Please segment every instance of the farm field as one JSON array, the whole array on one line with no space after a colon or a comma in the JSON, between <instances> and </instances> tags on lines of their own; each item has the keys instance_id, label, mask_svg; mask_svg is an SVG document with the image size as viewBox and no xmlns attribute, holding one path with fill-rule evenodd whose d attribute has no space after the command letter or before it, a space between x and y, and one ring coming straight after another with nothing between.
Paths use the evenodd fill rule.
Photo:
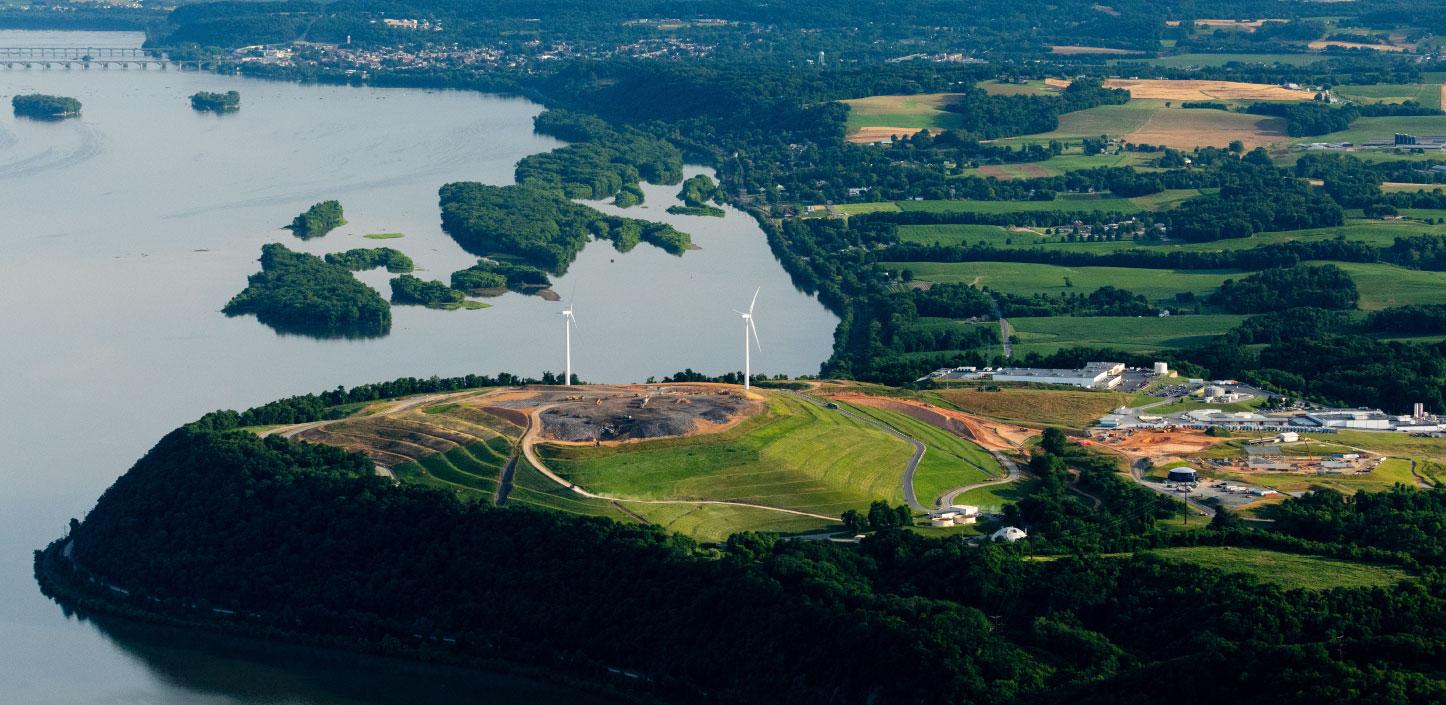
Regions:
<instances>
[{"instance_id":1,"label":"farm field","mask_svg":"<svg viewBox=\"0 0 1446 705\"><path fill-rule=\"evenodd\" d=\"M1105 285L1128 289L1155 301L1171 299L1178 292L1193 292L1199 297L1214 291L1224 279L1241 275L1237 271L1148 269L1119 267L1068 267L1044 264L1001 262L971 262L949 263L925 262L887 262L880 265L892 270L911 269L918 280L940 283L964 283L989 287L1002 292L1021 295L1075 293L1087 293ZM1074 286L1064 286L1066 276Z\"/></svg>"},{"instance_id":2,"label":"farm field","mask_svg":"<svg viewBox=\"0 0 1446 705\"><path fill-rule=\"evenodd\" d=\"M1150 550L1148 554L1169 560L1187 562L1204 567L1232 573L1244 573L1262 582L1273 583L1285 589L1320 590L1339 587L1387 587L1411 578L1407 572L1394 566L1375 565L1324 557L1251 548L1212 546L1193 546Z\"/></svg>"},{"instance_id":3,"label":"farm field","mask_svg":"<svg viewBox=\"0 0 1446 705\"><path fill-rule=\"evenodd\" d=\"M1190 198L1201 195L1198 189L1171 189L1147 196L1124 198L1078 194L1064 194L1051 201L928 200L846 204L835 206L836 211L849 215L879 211L968 212L993 214L1038 211L1080 212L1087 213L1092 211L1134 213L1142 211L1167 210Z\"/></svg>"},{"instance_id":4,"label":"farm field","mask_svg":"<svg viewBox=\"0 0 1446 705\"><path fill-rule=\"evenodd\" d=\"M1375 140L1390 140L1395 133L1407 133L1421 137L1446 135L1446 116L1390 116L1386 117L1362 117L1353 122L1348 129L1326 135L1295 139L1294 142L1307 144L1317 142L1349 142L1357 144ZM1358 156L1364 152L1351 152L1352 156ZM1393 155L1392 158L1401 158Z\"/></svg>"},{"instance_id":5,"label":"farm field","mask_svg":"<svg viewBox=\"0 0 1446 705\"><path fill-rule=\"evenodd\" d=\"M1049 176L1058 176L1070 171L1100 167L1111 167L1130 166L1142 171L1158 170L1146 165L1159 156L1158 154L1139 152L1122 151L1112 154L1085 155L1081 152L1075 153L1067 152L1044 161L1013 164L990 165L964 170L963 175L992 176L1003 179Z\"/></svg>"},{"instance_id":6,"label":"farm field","mask_svg":"<svg viewBox=\"0 0 1446 705\"><path fill-rule=\"evenodd\" d=\"M1306 90L1292 89L1272 84L1208 80L1130 79L1106 79L1103 86L1129 90L1134 100L1201 101L1307 101L1314 99L1314 93Z\"/></svg>"},{"instance_id":7,"label":"farm field","mask_svg":"<svg viewBox=\"0 0 1446 705\"><path fill-rule=\"evenodd\" d=\"M1274 145L1287 139L1285 120L1279 118L1209 109L1190 109L1171 107L1155 111L1146 122L1124 136L1127 141L1137 144L1160 145L1187 150L1203 146L1223 147L1234 141L1241 141L1247 149Z\"/></svg>"},{"instance_id":8,"label":"farm field","mask_svg":"<svg viewBox=\"0 0 1446 705\"><path fill-rule=\"evenodd\" d=\"M1034 352L1049 354L1063 348L1078 346L1105 347L1140 353L1164 349L1176 349L1196 347L1208 343L1211 338L1223 334L1244 320L1244 315L1213 314L1181 316L1137 318L1121 317L1059 317L1009 318L1019 341L1014 347L1015 354Z\"/></svg>"},{"instance_id":9,"label":"farm field","mask_svg":"<svg viewBox=\"0 0 1446 705\"><path fill-rule=\"evenodd\" d=\"M1051 53L1058 55L1115 55L1119 56L1138 55L1145 53L1138 50L1133 50L1102 47L1067 45L1050 45Z\"/></svg>"},{"instance_id":10,"label":"farm field","mask_svg":"<svg viewBox=\"0 0 1446 705\"><path fill-rule=\"evenodd\" d=\"M1324 57L1318 54L1294 53L1268 53L1250 54L1246 53L1202 54L1188 53L1148 59L1148 63L1171 68L1200 67L1212 67L1223 66L1232 62L1269 65L1278 63L1296 66L1305 66L1324 60Z\"/></svg>"},{"instance_id":11,"label":"farm field","mask_svg":"<svg viewBox=\"0 0 1446 705\"><path fill-rule=\"evenodd\" d=\"M1130 290L1167 306L1176 293L1190 292L1202 297L1214 291L1224 279L1242 276L1243 272L1228 270L1179 270L1113 267L1069 267L1046 264L1003 262L884 262L879 265L891 270L911 269L916 280L938 283L964 283L992 288L1005 293L1024 295L1042 294L1086 293L1107 285ZM1407 269L1388 264L1332 262L1347 272L1355 282L1360 294L1359 308L1367 311L1409 304L1446 303L1446 273ZM1066 277L1073 286L1065 286Z\"/></svg>"},{"instance_id":12,"label":"farm field","mask_svg":"<svg viewBox=\"0 0 1446 705\"><path fill-rule=\"evenodd\" d=\"M913 446L868 424L791 396L769 395L767 411L720 433L644 441L604 447L546 444L538 447L549 468L568 480L602 495L655 500L734 500L836 516L847 509L865 509L874 499L902 502L901 476ZM751 527L742 512L695 512L689 521L696 533L724 534ZM645 515L659 507L629 502L627 508ZM825 521L798 521L817 527Z\"/></svg>"},{"instance_id":13,"label":"farm field","mask_svg":"<svg viewBox=\"0 0 1446 705\"><path fill-rule=\"evenodd\" d=\"M1355 282L1360 293L1359 308L1366 311L1409 304L1437 304L1446 303L1446 273L1407 269L1388 264L1366 263L1335 263L1349 274Z\"/></svg>"},{"instance_id":14,"label":"farm field","mask_svg":"<svg viewBox=\"0 0 1446 705\"><path fill-rule=\"evenodd\" d=\"M993 391L986 391L973 386L960 386L925 392L924 400L963 411L1010 422L1034 426L1043 425L1083 428L1094 423L1099 417L1128 402L1130 396L1121 392L1074 389L1049 389L1005 386Z\"/></svg>"},{"instance_id":15,"label":"farm field","mask_svg":"<svg viewBox=\"0 0 1446 705\"><path fill-rule=\"evenodd\" d=\"M1046 95L1059 92L1058 88L1048 85L1044 80L1033 80L1022 82L1007 82L996 80L978 82L975 86L992 95Z\"/></svg>"},{"instance_id":16,"label":"farm field","mask_svg":"<svg viewBox=\"0 0 1446 705\"><path fill-rule=\"evenodd\" d=\"M950 127L954 121L955 115L942 108L957 98L959 94L947 93L932 94L879 96L843 101L850 108L846 128L849 141L870 142L885 140L894 135L910 135L923 129Z\"/></svg>"},{"instance_id":17,"label":"farm field","mask_svg":"<svg viewBox=\"0 0 1446 705\"><path fill-rule=\"evenodd\" d=\"M1364 103L1399 103L1409 100L1417 102L1426 107L1437 108L1441 107L1441 85L1437 83L1421 83L1417 84L1396 84L1352 85L1338 86L1333 89L1334 93L1346 99Z\"/></svg>"},{"instance_id":18,"label":"farm field","mask_svg":"<svg viewBox=\"0 0 1446 705\"><path fill-rule=\"evenodd\" d=\"M1388 246L1398 237L1423 234L1446 234L1446 223L1430 225L1414 220L1383 220L1352 217L1343 226L1289 231L1257 233L1250 237L1196 243L1180 242L1161 243L1130 240L1087 242L1066 242L1055 236L1044 236L1041 230L1010 230L1001 226L959 225L905 225L898 228L901 241L928 245L937 242L944 244L974 243L983 240L995 247L1008 248L1043 247L1068 251L1103 253L1134 249L1174 251L1212 252L1248 249L1269 244L1297 241L1308 242L1343 238L1379 246ZM1408 210L1403 215L1425 218L1446 217L1446 212L1428 211L1413 212Z\"/></svg>"}]
</instances>

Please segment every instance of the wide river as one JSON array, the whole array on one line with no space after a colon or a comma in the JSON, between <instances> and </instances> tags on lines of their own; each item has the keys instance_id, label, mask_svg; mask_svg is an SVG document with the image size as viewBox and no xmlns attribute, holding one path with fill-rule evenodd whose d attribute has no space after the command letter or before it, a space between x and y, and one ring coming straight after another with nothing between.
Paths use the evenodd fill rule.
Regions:
<instances>
[{"instance_id":1,"label":"wide river","mask_svg":"<svg viewBox=\"0 0 1446 705\"><path fill-rule=\"evenodd\" d=\"M226 318L218 310L245 285L263 243L276 242L317 254L382 243L396 247L415 259L424 277L441 279L474 261L440 231L436 189L456 179L510 184L517 159L561 144L531 132L536 103L473 93L294 85L172 70L37 69L0 69L0 100L32 91L76 97L84 103L83 118L54 123L18 119L0 108L0 689L3 703L578 703L591 698L525 679L443 669L71 616L40 594L31 575L30 552L63 533L68 518L83 516L104 489L165 432L214 408L242 408L283 396L405 376L509 372L526 375L562 370L561 304L513 294L491 300L493 308L468 312L395 306L393 332L380 340L325 340L279 335L250 317ZM755 373L814 373L829 351L836 318L790 284L753 220L731 209L725 219L667 215L678 187L645 187L648 205L626 211L634 217L666 221L690 233L701 249L676 258L645 244L623 255L604 242L590 244L554 289L577 297L574 371L591 381L638 381L688 368L715 374L742 368L742 323L733 313L761 286L757 318L763 349L753 355ZM0 32L0 46L138 46L138 33ZM350 224L305 244L278 228L313 202L341 200ZM187 99L194 91L241 91L242 111L224 117L191 111ZM386 274L367 273L361 278L386 293ZM368 240L363 234L404 232L402 239Z\"/></svg>"}]
</instances>

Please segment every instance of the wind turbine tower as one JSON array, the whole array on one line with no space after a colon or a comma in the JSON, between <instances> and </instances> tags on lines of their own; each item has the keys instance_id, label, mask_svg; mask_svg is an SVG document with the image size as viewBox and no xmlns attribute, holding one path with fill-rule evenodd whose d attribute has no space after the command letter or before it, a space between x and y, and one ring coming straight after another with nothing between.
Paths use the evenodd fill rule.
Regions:
<instances>
[{"instance_id":1,"label":"wind turbine tower","mask_svg":"<svg viewBox=\"0 0 1446 705\"><path fill-rule=\"evenodd\" d=\"M756 289L747 312L733 310L744 320L744 346L745 358L744 381L745 392L749 390L751 385L751 357L750 334L753 342L761 352L761 343L758 339L753 313L760 288Z\"/></svg>"},{"instance_id":2,"label":"wind turbine tower","mask_svg":"<svg viewBox=\"0 0 1446 705\"><path fill-rule=\"evenodd\" d=\"M564 321L565 329L565 369L564 386L572 386L571 339L571 329L575 322L573 303L569 302L567 306L561 313Z\"/></svg>"}]
</instances>

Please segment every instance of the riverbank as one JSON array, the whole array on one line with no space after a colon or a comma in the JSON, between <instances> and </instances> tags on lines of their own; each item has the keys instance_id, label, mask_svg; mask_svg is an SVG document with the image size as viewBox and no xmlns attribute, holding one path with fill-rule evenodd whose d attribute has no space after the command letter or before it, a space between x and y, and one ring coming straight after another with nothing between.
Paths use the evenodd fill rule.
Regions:
<instances>
[{"instance_id":1,"label":"riverbank","mask_svg":"<svg viewBox=\"0 0 1446 705\"><path fill-rule=\"evenodd\" d=\"M279 617L253 613L244 615L224 610L195 605L185 610L149 608L133 603L139 598L90 574L65 556L68 539L59 539L34 554L34 576L43 594L68 611L96 613L139 623L238 636L333 652L343 652L458 668L481 674L503 674L569 688L610 700L648 705L672 705L676 703L624 684L641 682L634 673L609 669L608 673L580 674L495 658L463 654L456 645L434 637L388 634L376 639L312 634L278 625Z\"/></svg>"}]
</instances>

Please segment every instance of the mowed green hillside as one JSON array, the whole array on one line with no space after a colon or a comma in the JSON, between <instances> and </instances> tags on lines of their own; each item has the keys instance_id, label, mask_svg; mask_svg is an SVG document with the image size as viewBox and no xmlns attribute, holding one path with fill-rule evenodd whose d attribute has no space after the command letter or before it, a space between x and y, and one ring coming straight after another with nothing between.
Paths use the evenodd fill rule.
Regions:
<instances>
[{"instance_id":1,"label":"mowed green hillside","mask_svg":"<svg viewBox=\"0 0 1446 705\"><path fill-rule=\"evenodd\" d=\"M1003 477L1004 470L993 456L981 447L950 432L900 413L874 407L858 405L844 405L852 412L878 421L925 444L926 451L914 476L914 490L919 501L926 506L935 506L937 499L950 490Z\"/></svg>"},{"instance_id":2,"label":"mowed green hillside","mask_svg":"<svg viewBox=\"0 0 1446 705\"><path fill-rule=\"evenodd\" d=\"M538 448L549 468L573 483L600 495L645 500L722 500L752 503L834 517L849 509L865 510L873 500L884 499L895 505L902 503L902 474L914 448L909 443L871 425L790 395L768 393L768 411L720 433L601 447L544 445ZM744 507L624 503L627 510L699 537L721 537L738 530L757 529L760 516L796 529L821 527L828 522Z\"/></svg>"}]
</instances>

